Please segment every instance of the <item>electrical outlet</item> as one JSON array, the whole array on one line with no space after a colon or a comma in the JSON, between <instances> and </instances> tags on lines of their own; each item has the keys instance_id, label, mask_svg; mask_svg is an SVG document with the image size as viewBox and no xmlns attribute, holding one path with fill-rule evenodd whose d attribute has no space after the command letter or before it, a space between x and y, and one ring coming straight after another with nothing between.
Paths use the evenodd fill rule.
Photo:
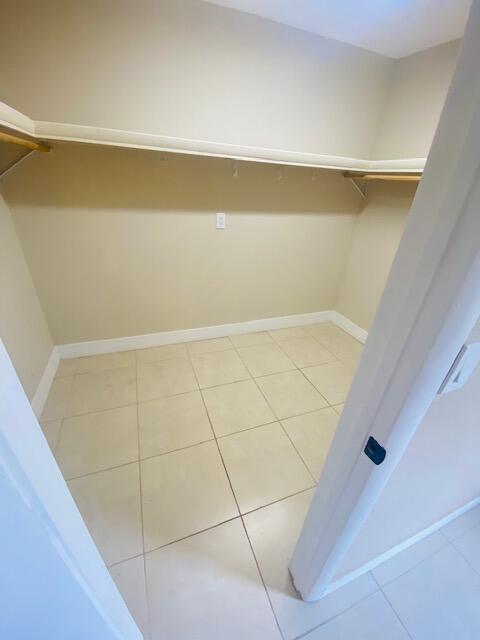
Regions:
<instances>
[{"instance_id":1,"label":"electrical outlet","mask_svg":"<svg viewBox=\"0 0 480 640\"><path fill-rule=\"evenodd\" d=\"M216 228L217 230L221 230L225 229L226 225L226 214L224 213L220 213L220 212L216 214Z\"/></svg>"}]
</instances>

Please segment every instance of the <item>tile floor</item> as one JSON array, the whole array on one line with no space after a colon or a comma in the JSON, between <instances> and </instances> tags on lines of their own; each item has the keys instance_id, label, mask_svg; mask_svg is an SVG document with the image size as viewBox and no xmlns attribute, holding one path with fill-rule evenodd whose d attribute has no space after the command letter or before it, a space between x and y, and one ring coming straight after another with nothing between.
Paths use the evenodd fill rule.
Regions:
<instances>
[{"instance_id":1,"label":"tile floor","mask_svg":"<svg viewBox=\"0 0 480 640\"><path fill-rule=\"evenodd\" d=\"M41 419L42 428L80 510L113 577L145 637L152 640L257 639L262 640L399 639L464 639L480 637L480 565L476 551L480 545L480 509L471 512L407 551L312 605L300 601L292 588L286 568L343 407L362 347L357 341L330 323L61 361ZM440 598L447 604L438 610Z\"/></svg>"}]
</instances>

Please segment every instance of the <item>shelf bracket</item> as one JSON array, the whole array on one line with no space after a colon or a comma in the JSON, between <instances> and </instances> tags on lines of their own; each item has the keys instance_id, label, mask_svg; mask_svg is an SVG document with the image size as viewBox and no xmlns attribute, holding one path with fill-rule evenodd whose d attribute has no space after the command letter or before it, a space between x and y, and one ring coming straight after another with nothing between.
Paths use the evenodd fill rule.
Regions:
<instances>
[{"instance_id":1,"label":"shelf bracket","mask_svg":"<svg viewBox=\"0 0 480 640\"><path fill-rule=\"evenodd\" d=\"M0 130L0 142L20 146L28 151L22 156L14 161L2 171L0 173L0 180L5 176L34 152L49 152L51 149L50 145L43 142L33 140L19 137L11 134L4 131Z\"/></svg>"},{"instance_id":2,"label":"shelf bracket","mask_svg":"<svg viewBox=\"0 0 480 640\"><path fill-rule=\"evenodd\" d=\"M348 177L350 182L358 193L359 193L362 199L366 199L366 193L367 189L362 189L361 187L353 177L350 176Z\"/></svg>"},{"instance_id":3,"label":"shelf bracket","mask_svg":"<svg viewBox=\"0 0 480 640\"><path fill-rule=\"evenodd\" d=\"M0 180L3 178L28 157L32 154L34 153L35 149L31 149L25 154L17 159L12 163L5 169L0 173Z\"/></svg>"}]
</instances>

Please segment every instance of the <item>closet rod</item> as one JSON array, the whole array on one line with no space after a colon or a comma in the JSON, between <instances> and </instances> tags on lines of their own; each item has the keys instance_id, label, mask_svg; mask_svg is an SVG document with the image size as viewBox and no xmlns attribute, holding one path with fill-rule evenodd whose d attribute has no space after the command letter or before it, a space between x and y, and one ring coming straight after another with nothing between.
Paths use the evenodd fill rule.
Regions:
<instances>
[{"instance_id":1,"label":"closet rod","mask_svg":"<svg viewBox=\"0 0 480 640\"><path fill-rule=\"evenodd\" d=\"M4 142L18 145L33 151L48 152L50 151L50 146L44 143L37 142L19 137L5 132L0 131L0 141Z\"/></svg>"},{"instance_id":2,"label":"closet rod","mask_svg":"<svg viewBox=\"0 0 480 640\"><path fill-rule=\"evenodd\" d=\"M421 178L421 174L389 174L371 173L345 172L344 176L351 179L368 180L398 181L419 182Z\"/></svg>"}]
</instances>

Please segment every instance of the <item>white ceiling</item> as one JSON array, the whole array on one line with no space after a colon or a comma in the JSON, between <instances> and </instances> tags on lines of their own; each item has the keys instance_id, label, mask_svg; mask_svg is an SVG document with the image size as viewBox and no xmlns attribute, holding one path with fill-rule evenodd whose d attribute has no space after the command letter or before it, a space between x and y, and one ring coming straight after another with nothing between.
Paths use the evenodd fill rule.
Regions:
<instances>
[{"instance_id":1,"label":"white ceiling","mask_svg":"<svg viewBox=\"0 0 480 640\"><path fill-rule=\"evenodd\" d=\"M457 38L462 37L471 0L205 0L214 4L221 5L260 16L278 22L351 44L394 58L399 58Z\"/></svg>"}]
</instances>

